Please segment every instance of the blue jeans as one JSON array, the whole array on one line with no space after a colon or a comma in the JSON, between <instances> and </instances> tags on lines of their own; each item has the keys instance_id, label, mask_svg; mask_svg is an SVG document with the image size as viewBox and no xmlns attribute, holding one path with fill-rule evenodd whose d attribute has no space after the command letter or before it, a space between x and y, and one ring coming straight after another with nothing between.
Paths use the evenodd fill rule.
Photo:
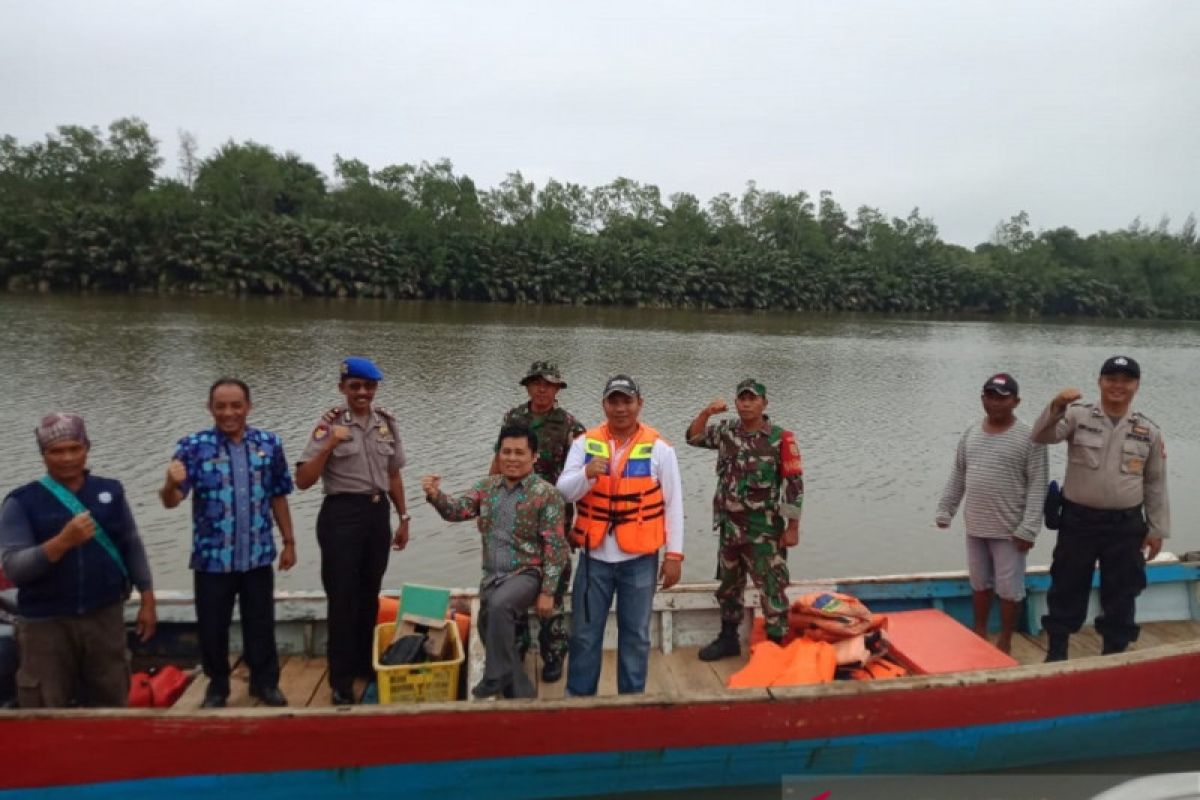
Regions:
<instances>
[{"instance_id":1,"label":"blue jeans","mask_svg":"<svg viewBox=\"0 0 1200 800\"><path fill-rule=\"evenodd\" d=\"M645 687L649 657L652 602L657 582L658 554L652 553L619 563L610 563L591 558L583 552L576 570L572 594L572 618L566 694L572 696L590 696L596 693L602 666L604 631L614 592L617 600L618 644L618 691L622 694L643 693Z\"/></svg>"}]
</instances>

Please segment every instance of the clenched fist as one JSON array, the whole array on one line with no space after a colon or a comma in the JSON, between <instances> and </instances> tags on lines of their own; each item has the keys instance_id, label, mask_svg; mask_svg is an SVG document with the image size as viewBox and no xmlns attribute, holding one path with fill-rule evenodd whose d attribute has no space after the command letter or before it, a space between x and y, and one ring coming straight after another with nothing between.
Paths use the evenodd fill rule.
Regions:
<instances>
[{"instance_id":1,"label":"clenched fist","mask_svg":"<svg viewBox=\"0 0 1200 800\"><path fill-rule=\"evenodd\" d=\"M1062 410L1072 403L1078 400L1083 396L1079 388L1071 387L1062 390L1056 395L1052 402L1052 406L1058 410Z\"/></svg>"},{"instance_id":2,"label":"clenched fist","mask_svg":"<svg viewBox=\"0 0 1200 800\"><path fill-rule=\"evenodd\" d=\"M167 483L170 488L179 488L186 479L187 475L186 467L184 463L178 460L172 460L168 467L166 475Z\"/></svg>"},{"instance_id":3,"label":"clenched fist","mask_svg":"<svg viewBox=\"0 0 1200 800\"><path fill-rule=\"evenodd\" d=\"M436 497L440 492L440 475L425 475L421 477L421 485L424 493L428 498Z\"/></svg>"},{"instance_id":4,"label":"clenched fist","mask_svg":"<svg viewBox=\"0 0 1200 800\"><path fill-rule=\"evenodd\" d=\"M95 523L90 513L85 511L74 516L64 527L60 533L67 541L70 547L76 547L93 538L95 534Z\"/></svg>"},{"instance_id":5,"label":"clenched fist","mask_svg":"<svg viewBox=\"0 0 1200 800\"><path fill-rule=\"evenodd\" d=\"M590 480L609 473L609 458L596 457L589 461L585 468L585 475Z\"/></svg>"}]
</instances>

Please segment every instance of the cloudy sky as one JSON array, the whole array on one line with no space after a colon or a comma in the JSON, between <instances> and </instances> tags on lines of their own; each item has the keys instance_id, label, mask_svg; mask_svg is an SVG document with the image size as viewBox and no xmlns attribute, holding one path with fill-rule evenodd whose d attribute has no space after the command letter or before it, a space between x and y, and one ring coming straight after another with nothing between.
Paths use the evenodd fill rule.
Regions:
<instances>
[{"instance_id":1,"label":"cloudy sky","mask_svg":"<svg viewBox=\"0 0 1200 800\"><path fill-rule=\"evenodd\" d=\"M27 143L66 123L103 126L123 115L147 120L174 172L179 129L194 133L204 154L231 137L297 152L331 175L334 154L362 159L373 167L445 158L486 188L516 169L540 185L549 177L596 186L621 176L706 199L723 191L739 193L748 179L780 192L830 190L847 210L865 204L899 216L919 206L951 241L971 245L987 239L998 221L1026 209L1036 229L1068 225L1083 232L1124 227L1137 216L1152 225L1167 213L1175 230L1200 202L1200 2L807 2L654 2L390 1L274 2L196 0L191 3L0 0L0 131Z\"/></svg>"}]
</instances>

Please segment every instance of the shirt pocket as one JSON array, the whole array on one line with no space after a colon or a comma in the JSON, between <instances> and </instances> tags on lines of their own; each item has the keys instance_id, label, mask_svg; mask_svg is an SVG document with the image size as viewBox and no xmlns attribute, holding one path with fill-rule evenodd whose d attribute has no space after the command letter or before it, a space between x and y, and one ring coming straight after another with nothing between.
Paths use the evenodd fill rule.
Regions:
<instances>
[{"instance_id":1,"label":"shirt pocket","mask_svg":"<svg viewBox=\"0 0 1200 800\"><path fill-rule=\"evenodd\" d=\"M1094 469L1099 469L1101 462L1101 458L1104 441L1104 434L1081 429L1077 429L1074 434L1068 452L1068 462Z\"/></svg>"},{"instance_id":2,"label":"shirt pocket","mask_svg":"<svg viewBox=\"0 0 1200 800\"><path fill-rule=\"evenodd\" d=\"M344 458L361 455L363 446L361 439L355 434L351 438L338 444L333 450L331 454L334 458Z\"/></svg>"},{"instance_id":3,"label":"shirt pocket","mask_svg":"<svg viewBox=\"0 0 1200 800\"><path fill-rule=\"evenodd\" d=\"M1121 473L1141 476L1144 472L1145 464L1150 452L1150 443L1126 438L1122 446L1121 467Z\"/></svg>"},{"instance_id":4,"label":"shirt pocket","mask_svg":"<svg viewBox=\"0 0 1200 800\"><path fill-rule=\"evenodd\" d=\"M395 453L395 446L393 442L389 441L376 440L373 445L374 452L386 459L390 459Z\"/></svg>"}]
</instances>

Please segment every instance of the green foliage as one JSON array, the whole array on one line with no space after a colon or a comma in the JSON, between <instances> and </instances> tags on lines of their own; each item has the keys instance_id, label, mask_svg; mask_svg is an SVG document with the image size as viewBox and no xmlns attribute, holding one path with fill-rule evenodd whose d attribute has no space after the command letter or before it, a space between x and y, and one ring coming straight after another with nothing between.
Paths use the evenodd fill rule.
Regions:
<instances>
[{"instance_id":1,"label":"green foliage","mask_svg":"<svg viewBox=\"0 0 1200 800\"><path fill-rule=\"evenodd\" d=\"M915 209L903 219L863 206L852 217L827 193L767 191L751 181L738 196L724 193L703 204L693 194L675 193L664 202L659 189L624 177L594 189L550 179L540 188L517 171L483 193L447 160L373 168L359 159L335 157L332 182L293 152L280 155L262 144L229 141L201 160L193 137L181 132L180 179L154 177L163 162L144 122L123 118L107 129L63 126L43 141L26 145L0 135L0 281L8 290L205 292L466 300L492 302L790 310L1073 315L1200 318L1200 248L1193 216L1173 235L1168 220L1084 237L1066 227L1035 233L1024 211L999 224L991 240L970 251L941 241L935 224Z\"/></svg>"}]
</instances>

